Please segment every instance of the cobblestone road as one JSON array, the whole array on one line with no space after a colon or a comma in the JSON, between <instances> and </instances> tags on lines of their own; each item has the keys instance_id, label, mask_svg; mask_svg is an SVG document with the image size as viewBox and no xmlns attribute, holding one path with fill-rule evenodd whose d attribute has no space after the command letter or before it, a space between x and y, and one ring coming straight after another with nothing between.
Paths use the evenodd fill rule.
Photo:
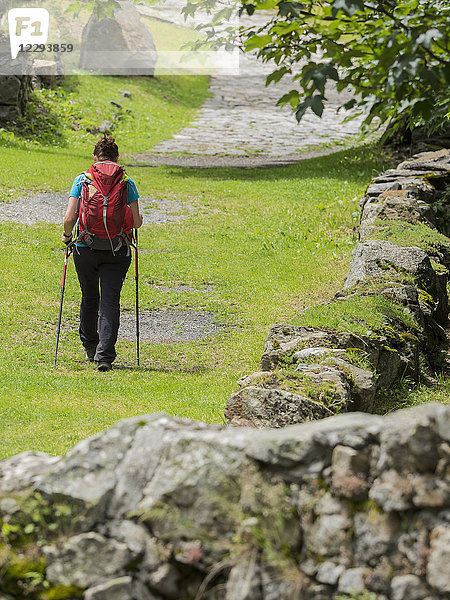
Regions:
<instances>
[{"instance_id":1,"label":"cobblestone road","mask_svg":"<svg viewBox=\"0 0 450 600\"><path fill-rule=\"evenodd\" d=\"M135 158L141 161L156 163L172 161L178 165L181 160L170 157L170 153L187 153L191 155L215 156L217 163L220 156L227 155L235 158L228 161L231 165L246 164L237 157L248 157L247 161L253 164L263 161L275 164L281 162L294 162L306 157L303 153L321 147L320 153L330 152L325 145L345 143L359 134L359 125L364 117L360 116L343 124L344 119L350 113L342 111L337 114L337 107L345 100L351 98L349 94L339 96L333 91L327 94L328 101L321 119L309 111L299 125L289 107L281 109L275 105L278 98L294 87L288 80L266 87L265 80L273 67L262 63L253 56L241 54L239 75L219 74L211 77L210 90L212 96L205 102L196 119L188 126L168 140L158 144L148 152ZM142 8L146 13L181 24L183 20L180 10L180 0L167 0L163 8ZM202 162L192 157L185 157L181 162L194 164Z\"/></svg>"}]
</instances>

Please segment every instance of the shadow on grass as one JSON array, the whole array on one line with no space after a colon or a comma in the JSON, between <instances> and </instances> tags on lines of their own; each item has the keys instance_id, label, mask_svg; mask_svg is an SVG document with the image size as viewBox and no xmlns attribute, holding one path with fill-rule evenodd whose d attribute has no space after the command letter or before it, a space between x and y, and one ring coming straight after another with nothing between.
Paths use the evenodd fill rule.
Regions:
<instances>
[{"instance_id":1,"label":"shadow on grass","mask_svg":"<svg viewBox=\"0 0 450 600\"><path fill-rule=\"evenodd\" d=\"M289 180L305 178L312 179L321 179L325 177L358 183L366 183L381 171L396 164L396 159L390 156L387 150L382 149L375 144L371 144L354 148L347 148L325 156L305 159L293 165L248 168L236 167L204 167L200 168L176 166L160 166L140 164L132 164L136 168L148 168L166 170L173 178L188 179L193 178L220 181L238 180L243 181L266 181Z\"/></svg>"}]
</instances>

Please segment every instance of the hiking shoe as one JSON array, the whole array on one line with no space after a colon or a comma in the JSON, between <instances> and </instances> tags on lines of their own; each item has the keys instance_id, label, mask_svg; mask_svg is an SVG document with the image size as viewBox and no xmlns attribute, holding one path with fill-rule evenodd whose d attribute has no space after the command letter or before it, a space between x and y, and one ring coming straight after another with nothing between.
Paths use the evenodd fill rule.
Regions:
<instances>
[{"instance_id":1,"label":"hiking shoe","mask_svg":"<svg viewBox=\"0 0 450 600\"><path fill-rule=\"evenodd\" d=\"M108 371L112 369L112 365L110 363L106 362L99 362L97 367L98 371L103 372L104 372Z\"/></svg>"},{"instance_id":2,"label":"hiking shoe","mask_svg":"<svg viewBox=\"0 0 450 600\"><path fill-rule=\"evenodd\" d=\"M94 347L85 348L86 359L90 362L94 362L96 351L96 346Z\"/></svg>"}]
</instances>

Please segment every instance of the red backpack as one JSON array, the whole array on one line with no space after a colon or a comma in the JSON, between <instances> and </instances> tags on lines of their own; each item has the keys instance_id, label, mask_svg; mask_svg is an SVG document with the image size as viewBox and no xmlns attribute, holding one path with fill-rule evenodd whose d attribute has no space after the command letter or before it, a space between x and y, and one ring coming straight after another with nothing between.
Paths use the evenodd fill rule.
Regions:
<instances>
[{"instance_id":1,"label":"red backpack","mask_svg":"<svg viewBox=\"0 0 450 600\"><path fill-rule=\"evenodd\" d=\"M128 179L122 167L112 162L100 162L94 164L89 170L84 173L82 192L78 211L79 233L77 240L93 249L117 251L125 243L129 245L131 232L133 227L133 217L127 202L127 185Z\"/></svg>"}]
</instances>

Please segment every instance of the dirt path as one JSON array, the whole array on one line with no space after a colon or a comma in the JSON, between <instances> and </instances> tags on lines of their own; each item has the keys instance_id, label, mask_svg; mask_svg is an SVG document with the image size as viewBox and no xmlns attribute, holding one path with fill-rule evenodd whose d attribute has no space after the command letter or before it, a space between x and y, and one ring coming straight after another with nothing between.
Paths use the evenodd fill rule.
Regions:
<instances>
[{"instance_id":1,"label":"dirt path","mask_svg":"<svg viewBox=\"0 0 450 600\"><path fill-rule=\"evenodd\" d=\"M7 221L25 224L30 226L42 222L54 224L62 224L68 200L68 194L54 193L41 193L23 198L10 202L0 202L0 221ZM172 200L166 199L140 198L140 203L144 217L144 225L151 223L164 223L182 220L190 216L197 208Z\"/></svg>"}]
</instances>

